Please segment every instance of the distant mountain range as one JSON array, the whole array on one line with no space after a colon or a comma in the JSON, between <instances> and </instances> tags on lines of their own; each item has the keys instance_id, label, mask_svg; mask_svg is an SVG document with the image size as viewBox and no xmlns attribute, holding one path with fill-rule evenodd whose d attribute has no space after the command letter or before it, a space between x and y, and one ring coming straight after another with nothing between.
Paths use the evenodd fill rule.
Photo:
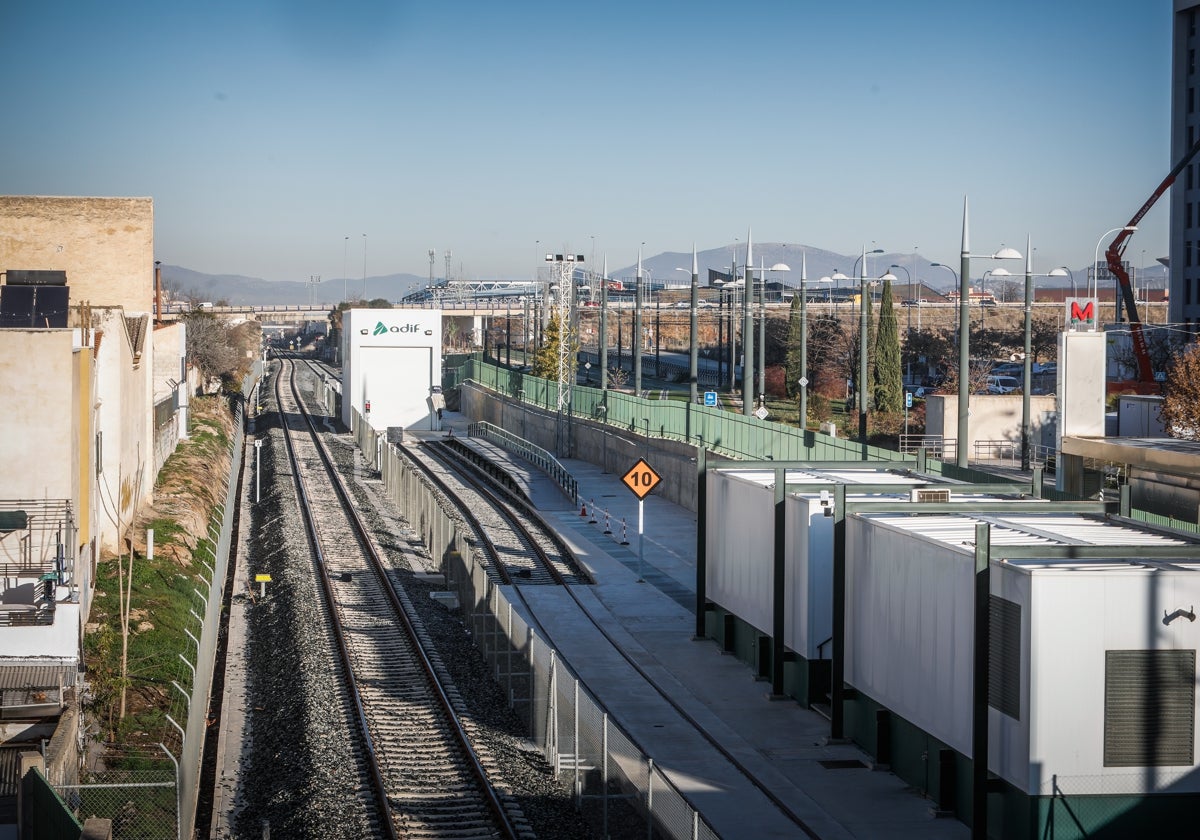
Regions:
<instances>
[{"instance_id":1,"label":"distant mountain range","mask_svg":"<svg viewBox=\"0 0 1200 840\"><path fill-rule=\"evenodd\" d=\"M359 278L331 279L312 284L292 281L272 281L237 275L209 275L178 266L163 265L163 283L175 299L257 305L336 304L347 299L383 299L396 301L428 284L428 278L407 273ZM768 278L792 286L799 286L802 255L807 264L807 282L816 288L821 277L831 277L838 272L857 279L860 254L844 255L818 248L780 243L754 243L754 264L768 268ZM921 282L938 291L948 291L956 285L951 270L936 266L918 254L867 254L867 277L880 277L893 265L908 271L892 270L899 283ZM643 276L655 285L680 286L689 284L692 259L691 252L665 252L642 259ZM745 257L745 243L734 244L697 253L700 282L707 285L709 269L728 273L735 258L739 266ZM988 262L973 262L973 284L978 286L985 270L1004 268L1014 276L1002 279L1023 282L1024 261ZM1158 264L1146 267L1143 278L1154 288L1164 288L1167 276L1166 267ZM1071 277L1037 277L1038 287L1071 287ZM636 276L636 264L609 270L610 278L630 279ZM1072 270L1077 288L1086 286L1090 265ZM790 267L790 271L769 272L770 267L781 263ZM587 266L590 271L602 271L602 266ZM1043 274L1050 269L1038 266ZM957 273L957 263L950 268Z\"/></svg>"}]
</instances>

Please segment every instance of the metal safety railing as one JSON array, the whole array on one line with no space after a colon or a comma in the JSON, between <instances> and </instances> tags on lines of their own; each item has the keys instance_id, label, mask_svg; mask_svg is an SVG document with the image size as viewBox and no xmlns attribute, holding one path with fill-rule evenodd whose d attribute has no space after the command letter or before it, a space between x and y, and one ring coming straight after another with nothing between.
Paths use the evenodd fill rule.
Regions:
<instances>
[{"instance_id":1,"label":"metal safety railing","mask_svg":"<svg viewBox=\"0 0 1200 840\"><path fill-rule=\"evenodd\" d=\"M578 503L578 482L553 454L517 435L485 421L477 421L468 425L468 435L472 437L481 437L525 459L545 472L558 485L574 504Z\"/></svg>"},{"instance_id":2,"label":"metal safety railing","mask_svg":"<svg viewBox=\"0 0 1200 840\"><path fill-rule=\"evenodd\" d=\"M557 777L570 783L579 810L603 837L629 831L634 820L646 836L692 840L715 840L718 836L683 794L658 768L649 754L621 728L549 642L526 621L506 590L491 580L470 543L457 533L458 522L441 507L439 497L423 474L391 444L383 449L380 467L386 491L435 558L441 558L448 588L455 591L465 624L498 683Z\"/></svg>"}]
</instances>

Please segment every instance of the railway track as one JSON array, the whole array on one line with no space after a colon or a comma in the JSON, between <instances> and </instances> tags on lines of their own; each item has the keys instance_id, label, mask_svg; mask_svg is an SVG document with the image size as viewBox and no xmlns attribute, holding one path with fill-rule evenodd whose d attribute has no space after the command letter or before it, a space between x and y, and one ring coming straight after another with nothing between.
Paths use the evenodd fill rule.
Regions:
<instances>
[{"instance_id":1,"label":"railway track","mask_svg":"<svg viewBox=\"0 0 1200 840\"><path fill-rule=\"evenodd\" d=\"M519 504L512 496L504 497L489 487L486 479L474 472L461 453L443 442L429 442L417 447L403 447L404 452L456 506L472 528L474 542L481 548L495 578L503 583L519 582L524 585L552 585L587 584L591 582L557 535L540 520L529 506Z\"/></svg>"},{"instance_id":2,"label":"railway track","mask_svg":"<svg viewBox=\"0 0 1200 840\"><path fill-rule=\"evenodd\" d=\"M731 764L731 771L743 775L792 821L801 836L816 836L811 829L740 762L737 757L720 745L700 722L687 713L672 695L661 687L629 652L610 634L580 599L574 587L592 583L590 577L580 570L571 552L553 529L544 523L529 503L518 494L501 492L465 464L471 456L440 439L413 446L400 446L403 455L422 471L472 529L466 539L475 543L486 560L487 574L498 582L516 584L513 591L540 628L535 612L520 592L527 587L557 585L595 635L595 641L587 646L594 651L610 647L630 671L622 679L632 685L643 681L679 716L681 724L692 729ZM546 639L553 636L540 629ZM281 403L281 412L290 411Z\"/></svg>"},{"instance_id":3,"label":"railway track","mask_svg":"<svg viewBox=\"0 0 1200 840\"><path fill-rule=\"evenodd\" d=\"M295 380L296 362L285 358L275 384L291 466L305 518L316 572L323 586L329 623L334 628L346 683L346 702L353 708L362 760L361 776L353 786L357 796L375 799L379 837L516 837L526 834L518 805L492 788L484 767L487 758L476 754L471 744L470 727L460 719L454 688L443 686L444 668L423 649L423 635L367 533L306 410Z\"/></svg>"}]
</instances>

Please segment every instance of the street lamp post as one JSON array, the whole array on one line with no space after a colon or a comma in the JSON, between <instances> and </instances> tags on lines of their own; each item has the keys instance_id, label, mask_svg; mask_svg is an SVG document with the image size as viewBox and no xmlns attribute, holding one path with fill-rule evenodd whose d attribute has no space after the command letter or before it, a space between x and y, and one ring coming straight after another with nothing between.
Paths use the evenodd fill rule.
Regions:
<instances>
[{"instance_id":1,"label":"street lamp post","mask_svg":"<svg viewBox=\"0 0 1200 840\"><path fill-rule=\"evenodd\" d=\"M800 339L799 358L800 378L798 382L799 392L799 426L802 432L807 431L807 388L808 384L807 343L807 300L806 283L807 279L806 258L806 253L802 253L802 264L800 278L799 293L801 297L800 310L801 323L800 328Z\"/></svg>"},{"instance_id":2,"label":"street lamp post","mask_svg":"<svg viewBox=\"0 0 1200 840\"><path fill-rule=\"evenodd\" d=\"M905 271L906 275L906 287L911 298L912 294L911 281L911 275L909 271L906 267L896 264L891 264L889 270L894 269L900 269ZM910 385L912 384L911 373L911 352L906 352L906 366L905 377ZM911 307L910 305L907 320L906 351L908 342L912 339L912 326Z\"/></svg>"},{"instance_id":3,"label":"street lamp post","mask_svg":"<svg viewBox=\"0 0 1200 840\"><path fill-rule=\"evenodd\" d=\"M750 228L748 234L745 267L745 293L743 299L743 330L742 334L743 352L743 371L742 382L743 416L752 416L754 408L754 345L753 322L753 285L752 242Z\"/></svg>"},{"instance_id":4,"label":"street lamp post","mask_svg":"<svg viewBox=\"0 0 1200 840\"><path fill-rule=\"evenodd\" d=\"M1056 277L1069 277L1071 282L1072 296L1076 298L1077 294L1076 285L1072 271L1064 266L1053 269L1049 272L1047 276Z\"/></svg>"},{"instance_id":5,"label":"street lamp post","mask_svg":"<svg viewBox=\"0 0 1200 840\"><path fill-rule=\"evenodd\" d=\"M1032 282L1033 274L1031 237L1027 234L1026 260L1024 286L1024 323L1022 405L1021 470L1027 472L1030 468L1030 403L1032 380L1032 314L1033 292Z\"/></svg>"},{"instance_id":6,"label":"street lamp post","mask_svg":"<svg viewBox=\"0 0 1200 840\"><path fill-rule=\"evenodd\" d=\"M699 349L698 334L698 259L695 243L693 249L693 256L690 279L690 302L689 325L690 330L689 363L689 405L698 402L698 353ZM678 268L679 272L687 269Z\"/></svg>"},{"instance_id":7,"label":"street lamp post","mask_svg":"<svg viewBox=\"0 0 1200 840\"><path fill-rule=\"evenodd\" d=\"M634 300L633 334L632 339L633 361L634 395L640 397L642 389L642 278L643 271L642 262L642 250L639 246L635 281Z\"/></svg>"},{"instance_id":8,"label":"street lamp post","mask_svg":"<svg viewBox=\"0 0 1200 840\"><path fill-rule=\"evenodd\" d=\"M1095 282L1095 290L1090 296L1094 297L1098 296L1099 270L1099 248L1102 241L1111 234L1123 231L1134 232L1138 229L1136 225L1126 225L1128 226L1117 227L1105 232L1098 240L1094 251L1093 274L1093 278Z\"/></svg>"},{"instance_id":9,"label":"street lamp post","mask_svg":"<svg viewBox=\"0 0 1200 840\"><path fill-rule=\"evenodd\" d=\"M967 198L964 197L963 221L959 283L959 358L958 391L958 422L956 446L956 465L963 468L969 467L969 381L970 377L969 326L970 260L972 256L969 246L969 219ZM1014 249L1002 247L999 251L986 257L992 259L1020 259L1022 255Z\"/></svg>"},{"instance_id":10,"label":"street lamp post","mask_svg":"<svg viewBox=\"0 0 1200 840\"><path fill-rule=\"evenodd\" d=\"M869 252L864 247L861 256L856 259L853 271L861 265L859 298L860 310L859 371L855 385L859 410L859 437L862 447L862 456L865 461L867 457L868 371L868 334L869 324L868 313L867 254L883 253L883 249L875 249ZM832 276L835 281L851 278L838 272Z\"/></svg>"},{"instance_id":11,"label":"street lamp post","mask_svg":"<svg viewBox=\"0 0 1200 840\"><path fill-rule=\"evenodd\" d=\"M600 389L606 392L608 385L608 358L607 335L608 300L608 272L607 257L605 255L602 275L600 282L600 307L599 342Z\"/></svg>"},{"instance_id":12,"label":"street lamp post","mask_svg":"<svg viewBox=\"0 0 1200 840\"><path fill-rule=\"evenodd\" d=\"M758 390L760 403L765 404L766 377L765 370L766 319L766 271L774 272L779 271L786 272L791 270L787 264L781 262L775 264L768 269L764 268L765 262L760 255L760 272L759 309L760 322L759 329L759 351L758 362L759 384Z\"/></svg>"}]
</instances>

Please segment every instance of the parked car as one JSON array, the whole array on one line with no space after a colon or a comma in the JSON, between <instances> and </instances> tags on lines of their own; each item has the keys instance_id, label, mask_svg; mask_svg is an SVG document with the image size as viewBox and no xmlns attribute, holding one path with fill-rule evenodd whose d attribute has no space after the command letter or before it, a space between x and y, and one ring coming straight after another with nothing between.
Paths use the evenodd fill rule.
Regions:
<instances>
[{"instance_id":1,"label":"parked car","mask_svg":"<svg viewBox=\"0 0 1200 840\"><path fill-rule=\"evenodd\" d=\"M1011 376L995 375L989 375L987 381L987 393L992 394L1006 394L1020 390L1021 384L1019 380Z\"/></svg>"},{"instance_id":2,"label":"parked car","mask_svg":"<svg viewBox=\"0 0 1200 840\"><path fill-rule=\"evenodd\" d=\"M1010 376L1019 379L1023 377L1024 367L1023 363L1015 362L1004 362L993 367L991 373L998 376Z\"/></svg>"}]
</instances>

